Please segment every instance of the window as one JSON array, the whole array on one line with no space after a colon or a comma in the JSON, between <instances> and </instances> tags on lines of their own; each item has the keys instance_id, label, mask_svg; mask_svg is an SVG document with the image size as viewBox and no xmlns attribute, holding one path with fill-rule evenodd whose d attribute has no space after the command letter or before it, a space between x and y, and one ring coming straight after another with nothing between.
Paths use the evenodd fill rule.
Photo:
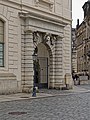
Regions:
<instances>
[{"instance_id":1,"label":"window","mask_svg":"<svg viewBox=\"0 0 90 120\"><path fill-rule=\"evenodd\" d=\"M0 67L3 67L4 65L4 23L1 19L0 21Z\"/></svg>"}]
</instances>

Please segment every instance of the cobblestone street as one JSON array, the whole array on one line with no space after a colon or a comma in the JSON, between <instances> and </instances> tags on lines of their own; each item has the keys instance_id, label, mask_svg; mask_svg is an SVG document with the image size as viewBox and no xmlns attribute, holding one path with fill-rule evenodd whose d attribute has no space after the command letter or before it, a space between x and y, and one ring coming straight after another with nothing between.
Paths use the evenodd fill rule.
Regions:
<instances>
[{"instance_id":1,"label":"cobblestone street","mask_svg":"<svg viewBox=\"0 0 90 120\"><path fill-rule=\"evenodd\" d=\"M63 94L63 93L60 95L52 97L41 98L35 99L21 100L6 102L0 102L0 120L90 120L90 92L84 92L80 93L78 92L76 93L68 94ZM90 89L89 86L85 86L86 89ZM48 91L50 92L51 91L52 93L52 90ZM59 92L58 89L57 91ZM83 87L82 85L81 87Z\"/></svg>"}]
</instances>

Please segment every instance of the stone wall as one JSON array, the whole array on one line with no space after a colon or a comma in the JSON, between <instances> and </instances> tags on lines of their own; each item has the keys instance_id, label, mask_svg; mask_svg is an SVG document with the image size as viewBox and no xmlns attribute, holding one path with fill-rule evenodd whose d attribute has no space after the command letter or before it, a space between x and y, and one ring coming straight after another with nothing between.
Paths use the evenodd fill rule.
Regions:
<instances>
[{"instance_id":1,"label":"stone wall","mask_svg":"<svg viewBox=\"0 0 90 120\"><path fill-rule=\"evenodd\" d=\"M37 31L42 33L43 34L47 34L57 36L57 41L54 42L54 45L50 45L50 40L48 43L44 43L47 47L48 50L50 54L50 64L49 83L49 87L54 87L52 88L65 84L65 80L64 78L67 73L71 74L71 33L71 0L50 0L52 1L46 0L7 0L1 0L0 3L0 19L2 19L5 23L5 34L4 38L5 42L5 66L4 68L0 68L0 73L6 74L4 75L7 76L7 73L13 75L10 79L2 78L2 81L0 78L1 84L3 79L5 79L10 82L5 82L4 83L6 87L6 83L11 83L8 85L13 87L9 87L15 91L16 88L20 93L20 91L29 92L31 88L33 85L33 66L32 55L34 50L33 37L33 33ZM13 77L16 78L12 81L11 82L11 78L13 79Z\"/></svg>"},{"instance_id":2,"label":"stone wall","mask_svg":"<svg viewBox=\"0 0 90 120\"><path fill-rule=\"evenodd\" d=\"M5 4L4 2L6 1L1 1L0 4L0 20L1 18L4 22L4 61L5 59L4 64L5 66L2 68L0 68L0 73L2 73L0 77L1 86L0 88L2 88L2 83L3 85L3 91L5 86L5 92L7 87L7 82L9 85L8 89L9 88L8 92L11 92L14 87L14 92L16 88L16 92L17 91L17 87L20 92L21 80L21 56L20 58L21 54L20 52L21 50L21 38L19 34L21 34L20 31L20 23L18 14L18 10L15 9L11 7L3 5ZM6 78L9 74L12 74L12 77L10 78ZM3 75L3 79L2 77L2 74L5 75L5 77ZM13 79L14 78L16 79Z\"/></svg>"}]
</instances>

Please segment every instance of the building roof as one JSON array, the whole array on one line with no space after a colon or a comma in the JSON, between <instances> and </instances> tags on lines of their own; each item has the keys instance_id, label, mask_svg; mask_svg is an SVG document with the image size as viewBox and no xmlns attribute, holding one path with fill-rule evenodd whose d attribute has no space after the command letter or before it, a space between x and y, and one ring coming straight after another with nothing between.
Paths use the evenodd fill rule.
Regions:
<instances>
[{"instance_id":1,"label":"building roof","mask_svg":"<svg viewBox=\"0 0 90 120\"><path fill-rule=\"evenodd\" d=\"M85 6L88 2L90 5L90 0L87 1L87 3L86 1L82 7L84 9Z\"/></svg>"}]
</instances>

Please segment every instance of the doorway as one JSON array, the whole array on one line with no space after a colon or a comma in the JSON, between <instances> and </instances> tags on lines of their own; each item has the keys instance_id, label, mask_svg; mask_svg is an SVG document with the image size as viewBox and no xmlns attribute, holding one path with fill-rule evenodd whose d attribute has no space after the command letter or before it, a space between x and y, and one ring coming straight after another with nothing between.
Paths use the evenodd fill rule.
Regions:
<instances>
[{"instance_id":1,"label":"doorway","mask_svg":"<svg viewBox=\"0 0 90 120\"><path fill-rule=\"evenodd\" d=\"M39 57L38 59L39 61L40 69L39 73L40 71L39 76L40 74L39 81L39 86L37 87L42 88L48 88L48 58L46 57Z\"/></svg>"},{"instance_id":2,"label":"doorway","mask_svg":"<svg viewBox=\"0 0 90 120\"><path fill-rule=\"evenodd\" d=\"M49 76L49 67L48 69L49 61L49 54L47 48L43 43L39 43L37 46L37 53L38 57L37 62L35 66L36 66L36 79L35 84L39 89L42 88L48 88Z\"/></svg>"}]
</instances>

